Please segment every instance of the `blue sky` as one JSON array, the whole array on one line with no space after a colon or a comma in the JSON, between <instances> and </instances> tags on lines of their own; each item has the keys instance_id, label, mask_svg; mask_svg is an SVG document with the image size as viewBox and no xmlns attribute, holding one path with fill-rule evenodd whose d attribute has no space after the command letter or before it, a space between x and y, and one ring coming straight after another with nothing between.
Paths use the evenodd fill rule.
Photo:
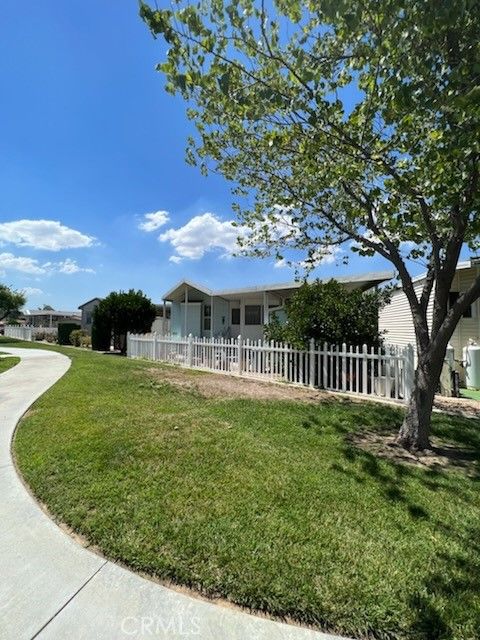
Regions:
<instances>
[{"instance_id":1,"label":"blue sky","mask_svg":"<svg viewBox=\"0 0 480 640\"><path fill-rule=\"evenodd\" d=\"M153 40L138 16L137 0L42 0L20 7L15 0L3 0L0 27L0 129L0 281L28 291L28 306L34 308L45 303L57 308L73 309L86 300L118 289L141 288L156 302L178 280L185 277L219 288L292 280L295 274L288 268L274 267L274 260L225 257L232 241L227 222L233 218L229 184L220 177L205 177L184 162L185 141L193 125L187 121L184 102L165 93L163 77L153 69L162 56L161 43ZM389 266L379 258L363 259L355 256L347 267L334 261L320 266L315 273L321 277L381 269ZM149 219L144 214L163 211L169 214ZM153 231L138 228L149 220Z\"/></svg>"}]
</instances>

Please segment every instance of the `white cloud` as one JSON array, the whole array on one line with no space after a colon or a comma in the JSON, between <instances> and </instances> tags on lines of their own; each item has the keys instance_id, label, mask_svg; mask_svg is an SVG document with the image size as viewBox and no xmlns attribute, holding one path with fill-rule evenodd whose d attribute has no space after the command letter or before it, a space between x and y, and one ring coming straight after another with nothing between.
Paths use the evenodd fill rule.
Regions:
<instances>
[{"instance_id":1,"label":"white cloud","mask_svg":"<svg viewBox=\"0 0 480 640\"><path fill-rule=\"evenodd\" d=\"M88 268L80 267L75 260L68 258L53 266L56 267L60 273L68 274L72 274L81 272L90 273L96 273L92 268Z\"/></svg>"},{"instance_id":2,"label":"white cloud","mask_svg":"<svg viewBox=\"0 0 480 640\"><path fill-rule=\"evenodd\" d=\"M274 268L285 268L289 266L287 262L283 257L282 259L278 259L274 264Z\"/></svg>"},{"instance_id":3,"label":"white cloud","mask_svg":"<svg viewBox=\"0 0 480 640\"><path fill-rule=\"evenodd\" d=\"M176 229L170 228L159 236L160 242L170 242L175 251L174 255L169 259L173 262L179 262L183 259L189 259L194 260L202 258L207 252L216 249L224 250L224 255L230 256L238 248L237 238L240 234L240 229L233 226L232 221L223 221L214 214L207 212L191 219L183 226Z\"/></svg>"},{"instance_id":4,"label":"white cloud","mask_svg":"<svg viewBox=\"0 0 480 640\"><path fill-rule=\"evenodd\" d=\"M11 253L0 253L0 273L4 274L8 271L15 271L32 275L40 275L45 273L46 269L35 259L24 257L16 256Z\"/></svg>"},{"instance_id":5,"label":"white cloud","mask_svg":"<svg viewBox=\"0 0 480 640\"><path fill-rule=\"evenodd\" d=\"M81 272L90 273L95 273L94 269L80 267L75 260L68 258L59 262L48 262L42 263L38 260L33 258L21 256L16 256L12 253L4 252L0 254L0 274L4 275L8 272L17 272L35 276L46 275L55 273L70 274Z\"/></svg>"},{"instance_id":6,"label":"white cloud","mask_svg":"<svg viewBox=\"0 0 480 640\"><path fill-rule=\"evenodd\" d=\"M148 213L144 214L143 218L143 222L139 223L138 228L142 230L147 232L151 232L156 230L167 223L170 218L168 211L160 210L156 212Z\"/></svg>"},{"instance_id":7,"label":"white cloud","mask_svg":"<svg viewBox=\"0 0 480 640\"><path fill-rule=\"evenodd\" d=\"M31 247L51 251L58 251L64 249L88 247L92 246L95 239L76 230L66 226L57 221L49 220L36 220L23 219L4 223L0 223L0 243L8 243L20 246Z\"/></svg>"},{"instance_id":8,"label":"white cloud","mask_svg":"<svg viewBox=\"0 0 480 640\"><path fill-rule=\"evenodd\" d=\"M39 295L44 293L40 288L31 287L23 287L22 292L28 297Z\"/></svg>"}]
</instances>

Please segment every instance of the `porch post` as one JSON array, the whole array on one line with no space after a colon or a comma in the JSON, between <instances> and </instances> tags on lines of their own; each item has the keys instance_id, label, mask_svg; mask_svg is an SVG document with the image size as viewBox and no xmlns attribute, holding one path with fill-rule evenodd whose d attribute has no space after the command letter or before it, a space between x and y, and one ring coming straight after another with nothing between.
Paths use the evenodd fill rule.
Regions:
<instances>
[{"instance_id":1,"label":"porch post","mask_svg":"<svg viewBox=\"0 0 480 640\"><path fill-rule=\"evenodd\" d=\"M211 296L211 328L210 332L211 336L209 337L213 338L214 336L214 298L215 297Z\"/></svg>"},{"instance_id":2,"label":"porch post","mask_svg":"<svg viewBox=\"0 0 480 640\"><path fill-rule=\"evenodd\" d=\"M188 308L188 287L189 286L185 285L185 306L184 319L185 323L184 330L184 335L187 336L187 322L188 316L187 312Z\"/></svg>"},{"instance_id":3,"label":"porch post","mask_svg":"<svg viewBox=\"0 0 480 640\"><path fill-rule=\"evenodd\" d=\"M245 306L244 299L242 296L240 299L240 335L243 336L245 335Z\"/></svg>"},{"instance_id":4,"label":"porch post","mask_svg":"<svg viewBox=\"0 0 480 640\"><path fill-rule=\"evenodd\" d=\"M264 290L263 295L263 325L268 324L268 308L269 310L268 301L268 292Z\"/></svg>"}]
</instances>

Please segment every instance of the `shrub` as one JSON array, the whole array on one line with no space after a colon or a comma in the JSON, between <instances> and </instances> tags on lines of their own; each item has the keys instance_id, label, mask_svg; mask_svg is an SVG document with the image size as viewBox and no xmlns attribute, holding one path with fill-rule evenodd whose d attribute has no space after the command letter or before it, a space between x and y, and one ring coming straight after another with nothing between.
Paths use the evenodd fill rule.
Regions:
<instances>
[{"instance_id":1,"label":"shrub","mask_svg":"<svg viewBox=\"0 0 480 640\"><path fill-rule=\"evenodd\" d=\"M286 304L286 322L282 324L275 316L265 328L265 339L290 343L299 348L305 348L311 338L320 343L358 345L378 346L381 342L381 335L378 329L378 315L380 308L388 301L389 291L375 291L363 292L359 289L349 290L335 279L325 283L318 281L303 284Z\"/></svg>"},{"instance_id":2,"label":"shrub","mask_svg":"<svg viewBox=\"0 0 480 640\"><path fill-rule=\"evenodd\" d=\"M60 323L58 326L58 343L61 345L70 345L70 336L73 330L81 330L81 326L77 323L73 323L69 322L67 323Z\"/></svg>"},{"instance_id":3,"label":"shrub","mask_svg":"<svg viewBox=\"0 0 480 640\"><path fill-rule=\"evenodd\" d=\"M156 309L149 298L144 295L142 291L136 291L132 289L127 292L112 292L98 304L95 309L93 318L92 341L94 349L107 350L110 346L110 342L112 335L115 347L123 353L126 353L126 336L128 332L139 333L149 332L156 315Z\"/></svg>"},{"instance_id":4,"label":"shrub","mask_svg":"<svg viewBox=\"0 0 480 640\"><path fill-rule=\"evenodd\" d=\"M45 335L44 340L49 343L56 343L57 341L57 337L55 334L49 333L46 332Z\"/></svg>"},{"instance_id":5,"label":"shrub","mask_svg":"<svg viewBox=\"0 0 480 640\"><path fill-rule=\"evenodd\" d=\"M91 340L88 334L85 330L79 329L75 329L70 333L69 340L70 344L77 347L85 346L85 339Z\"/></svg>"},{"instance_id":6,"label":"shrub","mask_svg":"<svg viewBox=\"0 0 480 640\"><path fill-rule=\"evenodd\" d=\"M41 331L35 331L34 334L34 340L37 341L41 341L45 340L45 332Z\"/></svg>"}]
</instances>

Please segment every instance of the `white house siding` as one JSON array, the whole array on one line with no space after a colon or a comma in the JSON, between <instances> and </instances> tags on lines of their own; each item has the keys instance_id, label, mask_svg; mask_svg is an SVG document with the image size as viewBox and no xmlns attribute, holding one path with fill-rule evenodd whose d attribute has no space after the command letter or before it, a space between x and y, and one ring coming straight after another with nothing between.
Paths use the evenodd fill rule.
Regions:
<instances>
[{"instance_id":1,"label":"white house siding","mask_svg":"<svg viewBox=\"0 0 480 640\"><path fill-rule=\"evenodd\" d=\"M385 332L385 342L405 346L409 343L415 345L415 334L409 306L406 296L402 291L397 291L392 296L391 303L380 312L379 319L379 329ZM462 360L462 349L470 339L480 340L480 328L479 305L478 301L473 305L472 318L461 318L453 335L450 342L454 348L456 360ZM470 286L477 275L478 267L472 267L458 270L453 281L451 291L463 292ZM432 295L427 312L428 325L431 329L433 310L433 297ZM415 283L415 292L420 296L424 280Z\"/></svg>"},{"instance_id":2,"label":"white house siding","mask_svg":"<svg viewBox=\"0 0 480 640\"><path fill-rule=\"evenodd\" d=\"M390 303L380 311L379 318L379 329L384 335L385 342L396 345L403 346L410 344L415 345L416 341L414 327L409 304L406 296L404 292L400 290L393 293ZM433 302L431 298L427 311L427 318L429 326L431 326L433 310ZM423 287L423 280L414 284L414 289L419 298Z\"/></svg>"}]
</instances>

